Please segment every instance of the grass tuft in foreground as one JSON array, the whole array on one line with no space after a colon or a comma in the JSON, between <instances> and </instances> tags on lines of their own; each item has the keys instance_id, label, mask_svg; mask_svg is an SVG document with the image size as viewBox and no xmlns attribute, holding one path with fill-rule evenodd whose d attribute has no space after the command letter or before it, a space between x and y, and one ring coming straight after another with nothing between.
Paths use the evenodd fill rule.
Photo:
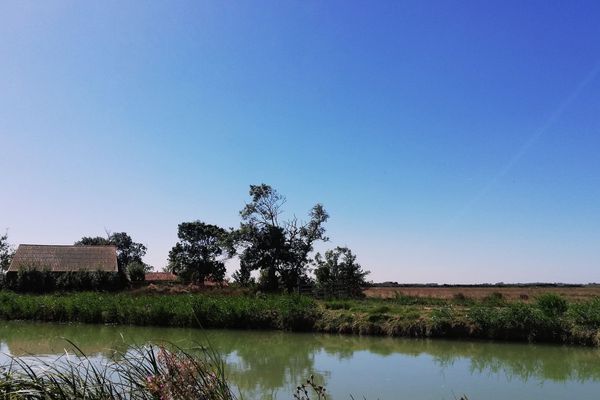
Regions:
<instances>
[{"instance_id":1,"label":"grass tuft in foreground","mask_svg":"<svg viewBox=\"0 0 600 400\"><path fill-rule=\"evenodd\" d=\"M223 364L216 355L207 350L195 355L176 348L170 350L162 346L149 345L115 355L115 360L101 366L98 361L89 359L79 351L72 355L66 355L56 360L49 361L39 358L31 359L11 358L10 364L0 368L0 398L15 400L35 399L44 400L73 400L77 399L100 400L153 400L157 399L168 400L200 399L213 400L234 400L235 398L225 379Z\"/></svg>"}]
</instances>

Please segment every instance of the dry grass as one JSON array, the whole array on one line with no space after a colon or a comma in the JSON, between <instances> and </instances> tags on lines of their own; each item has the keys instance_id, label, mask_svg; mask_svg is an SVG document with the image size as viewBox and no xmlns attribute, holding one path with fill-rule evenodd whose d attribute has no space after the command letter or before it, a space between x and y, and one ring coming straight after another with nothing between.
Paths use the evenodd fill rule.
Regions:
<instances>
[{"instance_id":1,"label":"dry grass","mask_svg":"<svg viewBox=\"0 0 600 400\"><path fill-rule=\"evenodd\" d=\"M391 298L395 297L396 293L408 296L427 297L445 299L452 299L460 293L468 298L476 300L480 300L496 292L502 294L503 298L510 300L524 300L533 299L543 293L554 293L562 296L571 301L587 300L596 297L600 297L600 286L572 287L418 287L381 287L369 288L365 290L366 296L372 298Z\"/></svg>"}]
</instances>

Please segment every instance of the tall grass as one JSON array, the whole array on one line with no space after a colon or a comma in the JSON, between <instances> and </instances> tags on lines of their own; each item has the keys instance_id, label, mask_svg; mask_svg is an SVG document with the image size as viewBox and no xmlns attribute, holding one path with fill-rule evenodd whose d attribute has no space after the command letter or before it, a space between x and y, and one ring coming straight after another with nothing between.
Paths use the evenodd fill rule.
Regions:
<instances>
[{"instance_id":1,"label":"tall grass","mask_svg":"<svg viewBox=\"0 0 600 400\"><path fill-rule=\"evenodd\" d=\"M188 327L248 329L270 329L397 336L430 337L480 338L525 341L545 341L600 346L600 298L579 302L569 302L554 294L541 295L534 302L508 301L498 296L476 301L461 298L448 301L437 299L424 304L404 297L386 300L352 300L320 302L304 296L275 295L271 296L200 294L160 295L133 295L129 293L101 293L91 292L44 295L27 295L0 291L0 319L119 324Z\"/></svg>"},{"instance_id":2,"label":"tall grass","mask_svg":"<svg viewBox=\"0 0 600 400\"><path fill-rule=\"evenodd\" d=\"M163 346L147 345L120 354L112 361L104 365L98 365L96 361L89 359L77 349L74 355L66 355L56 360L11 358L11 362L0 369L0 398L15 400L36 399L43 400L73 400L77 399L98 400L156 400L202 399L211 400L234 400L235 398L226 380L222 362L217 355L208 350L204 350L199 354L191 354L177 348L169 349Z\"/></svg>"},{"instance_id":3,"label":"tall grass","mask_svg":"<svg viewBox=\"0 0 600 400\"><path fill-rule=\"evenodd\" d=\"M9 292L0 292L0 318L10 320L32 320L62 322L105 323L182 327L261 329L311 330L318 315L318 308L313 299L300 296L234 296L195 294L175 295L144 295L136 296L126 293L117 294L88 292L80 293L41 295L26 295Z\"/></svg>"}]
</instances>

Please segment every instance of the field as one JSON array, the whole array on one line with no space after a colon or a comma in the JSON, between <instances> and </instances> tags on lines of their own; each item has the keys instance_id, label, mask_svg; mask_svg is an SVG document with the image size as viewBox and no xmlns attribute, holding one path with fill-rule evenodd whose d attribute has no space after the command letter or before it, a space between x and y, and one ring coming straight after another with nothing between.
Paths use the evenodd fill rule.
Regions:
<instances>
[{"instance_id":1,"label":"field","mask_svg":"<svg viewBox=\"0 0 600 400\"><path fill-rule=\"evenodd\" d=\"M393 298L398 295L414 297L421 297L441 299L453 299L460 295L475 300L482 300L494 293L501 293L503 298L510 300L523 300L527 301L532 300L544 293L552 293L557 294L571 301L589 300L595 297L600 297L600 286L561 287L511 286L502 287L494 286L486 287L468 286L442 287L409 286L407 287L377 287L369 288L364 291L365 295L369 298Z\"/></svg>"}]
</instances>

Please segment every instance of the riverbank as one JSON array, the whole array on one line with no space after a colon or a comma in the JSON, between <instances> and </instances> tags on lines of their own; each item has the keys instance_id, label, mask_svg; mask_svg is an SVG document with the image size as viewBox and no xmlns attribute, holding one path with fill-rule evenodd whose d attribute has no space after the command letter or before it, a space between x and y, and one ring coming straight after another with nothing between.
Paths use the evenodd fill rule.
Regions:
<instances>
[{"instance_id":1,"label":"riverbank","mask_svg":"<svg viewBox=\"0 0 600 400\"><path fill-rule=\"evenodd\" d=\"M569 302L556 295L548 294L528 302L504 300L501 296L490 296L482 301L461 297L450 300L417 297L399 296L392 299L371 299L340 301L319 301L304 296L195 294L169 295L133 295L129 293L98 293L92 292L43 295L18 294L11 292L0 292L0 318L7 320L30 320L56 322L74 322L152 326L242 329L266 329L388 336L470 338L562 343L595 346L600 346L600 298L577 302Z\"/></svg>"}]
</instances>

